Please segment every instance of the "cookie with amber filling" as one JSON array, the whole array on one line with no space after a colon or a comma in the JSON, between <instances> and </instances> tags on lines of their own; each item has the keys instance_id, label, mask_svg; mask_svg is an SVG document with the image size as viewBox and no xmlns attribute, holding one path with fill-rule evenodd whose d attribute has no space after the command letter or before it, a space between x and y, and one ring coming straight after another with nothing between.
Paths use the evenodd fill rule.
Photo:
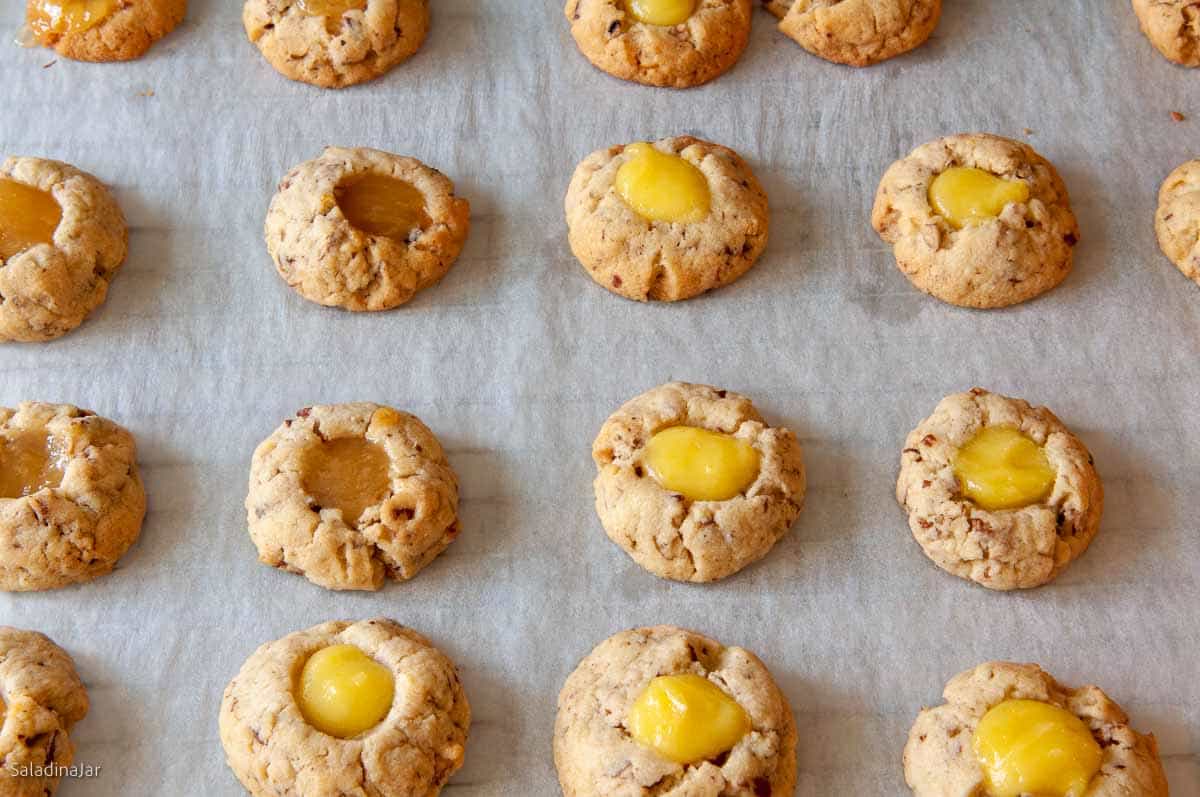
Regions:
<instances>
[{"instance_id":1,"label":"cookie with amber filling","mask_svg":"<svg viewBox=\"0 0 1200 797\"><path fill-rule=\"evenodd\" d=\"M26 0L26 28L32 41L55 50L59 55L76 60L96 62L126 61L139 58L156 42L172 31L184 19L188 0Z\"/></svg>"},{"instance_id":2,"label":"cookie with amber filling","mask_svg":"<svg viewBox=\"0 0 1200 797\"><path fill-rule=\"evenodd\" d=\"M932 35L940 19L942 0L767 0L765 7L780 18L779 29L811 53L832 62L861 67L868 66L897 56L919 47Z\"/></svg>"},{"instance_id":3,"label":"cookie with amber filling","mask_svg":"<svg viewBox=\"0 0 1200 797\"><path fill-rule=\"evenodd\" d=\"M718 795L736 797L792 794L795 787L797 731L790 707L764 664L749 650L727 646L694 632L666 625L623 631L602 642L582 660L560 691L553 743L554 757L563 793L569 797L677 795Z\"/></svg>"},{"instance_id":4,"label":"cookie with amber filling","mask_svg":"<svg viewBox=\"0 0 1200 797\"><path fill-rule=\"evenodd\" d=\"M975 387L971 391L948 396L906 437L895 495L907 514L912 533L928 557L946 571L994 590L1005 590L1037 587L1054 579L1086 549L1098 530L1103 506L1103 489L1087 448L1050 410Z\"/></svg>"},{"instance_id":5,"label":"cookie with amber filling","mask_svg":"<svg viewBox=\"0 0 1200 797\"><path fill-rule=\"evenodd\" d=\"M272 67L287 78L325 88L341 88L378 78L417 52L427 36L430 19L428 0L246 0L243 10L243 24L247 35Z\"/></svg>"},{"instance_id":6,"label":"cookie with amber filling","mask_svg":"<svg viewBox=\"0 0 1200 797\"><path fill-rule=\"evenodd\" d=\"M594 482L596 509L606 534L646 571L676 581L709 582L727 577L766 555L790 528L802 509L806 484L801 447L793 431L768 425L746 396L707 386L676 382L659 386L625 403L603 425L593 443L592 455L598 471Z\"/></svg>"},{"instance_id":7,"label":"cookie with amber filling","mask_svg":"<svg viewBox=\"0 0 1200 797\"><path fill-rule=\"evenodd\" d=\"M366 402L309 407L283 422L254 452L246 501L250 536L263 563L301 575L323 587L339 590L376 590L388 579L410 580L458 536L458 481L435 435L416 416Z\"/></svg>"},{"instance_id":8,"label":"cookie with amber filling","mask_svg":"<svg viewBox=\"0 0 1200 797\"><path fill-rule=\"evenodd\" d=\"M1155 218L1155 228L1161 250L1178 268L1187 277L1200 284L1200 159L1187 161L1174 170L1166 179L1160 188L1158 206Z\"/></svg>"},{"instance_id":9,"label":"cookie with amber filling","mask_svg":"<svg viewBox=\"0 0 1200 797\"><path fill-rule=\"evenodd\" d=\"M70 405L24 402L16 409L0 408L0 591L31 591L51 589L91 580L112 571L117 561L139 537L147 500L137 467L134 436L116 423Z\"/></svg>"},{"instance_id":10,"label":"cookie with amber filling","mask_svg":"<svg viewBox=\"0 0 1200 797\"><path fill-rule=\"evenodd\" d=\"M65 163L32 157L10 157L0 164L0 341L38 342L59 338L74 329L106 298L109 284L126 258L127 230L124 216L108 189L96 178Z\"/></svg>"},{"instance_id":11,"label":"cookie with amber filling","mask_svg":"<svg viewBox=\"0 0 1200 797\"><path fill-rule=\"evenodd\" d=\"M769 213L766 195L747 163L734 150L685 135L655 142L616 146L594 152L578 165L568 188L565 205L569 242L574 254L595 281L612 292L633 300L679 301L734 282L755 264L768 242Z\"/></svg>"},{"instance_id":12,"label":"cookie with amber filling","mask_svg":"<svg viewBox=\"0 0 1200 797\"><path fill-rule=\"evenodd\" d=\"M943 690L944 704L921 711L910 732L903 756L904 775L915 797L941 797L948 794L988 797L1024 793L1017 786L1018 778L1030 793L1076 797L1086 795L1121 795L1129 797L1166 797L1168 789L1154 736L1134 732L1124 711L1095 685L1073 689L1062 685L1037 665L989 661L954 677ZM1040 754L1055 749L1051 758Z\"/></svg>"},{"instance_id":13,"label":"cookie with amber filling","mask_svg":"<svg viewBox=\"0 0 1200 797\"><path fill-rule=\"evenodd\" d=\"M1190 67L1200 67L1200 8L1194 0L1132 0L1132 5L1143 32L1158 51L1171 62Z\"/></svg>"},{"instance_id":14,"label":"cookie with amber filling","mask_svg":"<svg viewBox=\"0 0 1200 797\"><path fill-rule=\"evenodd\" d=\"M871 222L881 237L892 245L897 265L916 287L946 302L963 307L998 308L1029 300L1057 286L1070 272L1079 231L1065 184L1052 164L1024 143L988 134L961 134L945 137L921 146L889 168L878 186Z\"/></svg>"},{"instance_id":15,"label":"cookie with amber filling","mask_svg":"<svg viewBox=\"0 0 1200 797\"><path fill-rule=\"evenodd\" d=\"M565 11L572 34L581 52L596 67L613 76L646 85L680 88L696 86L712 80L732 68L747 47L751 25L752 0L566 0Z\"/></svg>"},{"instance_id":16,"label":"cookie with amber filling","mask_svg":"<svg viewBox=\"0 0 1200 797\"><path fill-rule=\"evenodd\" d=\"M328 795L417 795L435 797L463 763L471 711L454 664L421 635L387 618L355 622L327 622L264 644L251 655L225 689L219 715L219 732L228 765L253 797L324 797Z\"/></svg>"}]
</instances>

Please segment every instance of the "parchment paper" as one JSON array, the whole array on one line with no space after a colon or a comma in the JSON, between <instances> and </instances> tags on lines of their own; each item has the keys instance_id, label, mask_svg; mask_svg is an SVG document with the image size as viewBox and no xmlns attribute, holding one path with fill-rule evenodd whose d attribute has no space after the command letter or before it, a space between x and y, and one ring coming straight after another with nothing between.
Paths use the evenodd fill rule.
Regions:
<instances>
[{"instance_id":1,"label":"parchment paper","mask_svg":"<svg viewBox=\"0 0 1200 797\"><path fill-rule=\"evenodd\" d=\"M730 75L686 93L627 85L592 69L572 45L559 0L434 0L432 35L415 59L375 83L337 93L291 83L274 73L244 36L237 0L191 0L187 22L140 61L123 65L72 64L48 51L0 47L0 151L65 159L111 183L131 223L130 256L102 309L76 333L49 345L0 345L0 404L36 399L77 403L120 421L136 434L151 507L140 541L109 578L44 594L0 596L0 622L42 630L72 652L91 693L92 712L76 729L77 761L102 767L100 778L63 783L63 797L242 794L225 764L215 724L223 687L258 644L327 619L389 615L426 633L458 662L475 714L466 764L445 793L459 797L558 794L550 749L557 691L572 668L598 641L625 627L664 622L689 626L762 655L791 701L801 729L799 796L906 795L899 760L910 722L954 674L991 657L1041 663L1067 684L1098 683L1159 739L1174 796L1200 796L1198 493L1200 291L1157 252L1152 223L1157 185L1176 164L1200 154L1200 72L1171 67L1143 38L1126 0L948 0L938 34L919 52L864 71L834 66L807 55L758 10L751 48ZM623 401L670 378L704 382L748 393L770 420L798 431L809 471L808 503L793 531L765 561L716 586L673 585L646 574L605 538L592 507L590 444L603 419ZM242 509L252 448L291 413L310 403L373 399L418 413L444 441L462 482L462 537L416 580L372 594L335 594L257 563ZM1049 405L1092 449L1108 495L1103 526L1090 551L1051 586L1019 594L993 594L936 570L912 540L892 492L903 436L947 393L977 385ZM886 165L929 138L978 129L1026 139L1062 170L1084 233L1074 274L1050 295L1015 309L976 313L945 305L912 289L868 224L873 192ZM735 147L750 160L772 199L772 240L761 263L732 287L677 306L635 305L594 285L568 251L561 202L575 163L601 146L687 132ZM397 312L357 316L308 304L276 277L261 238L262 219L279 177L329 144L366 145L415 156L449 174L472 203L472 232L462 259L440 285ZM3 0L0 27L15 34L24 3Z\"/></svg>"}]
</instances>

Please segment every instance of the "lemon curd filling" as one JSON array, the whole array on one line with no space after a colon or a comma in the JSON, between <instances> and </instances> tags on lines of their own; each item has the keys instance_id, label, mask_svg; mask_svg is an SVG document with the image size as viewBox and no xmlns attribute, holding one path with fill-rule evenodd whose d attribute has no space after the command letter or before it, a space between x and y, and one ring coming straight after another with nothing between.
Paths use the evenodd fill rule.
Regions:
<instances>
[{"instance_id":1,"label":"lemon curd filling","mask_svg":"<svg viewBox=\"0 0 1200 797\"><path fill-rule=\"evenodd\" d=\"M660 431L651 438L645 447L644 462L654 480L666 490L684 495L688 499L698 501L724 501L739 495L753 483L758 476L760 460L758 451L746 441L724 434L690 426L676 426Z\"/></svg>"},{"instance_id":2,"label":"lemon curd filling","mask_svg":"<svg viewBox=\"0 0 1200 797\"><path fill-rule=\"evenodd\" d=\"M383 501L390 491L389 460L382 446L358 437L329 440L313 447L306 454L301 464L301 481L304 490L318 507L340 509L343 521L348 525L355 525L367 508Z\"/></svg>"},{"instance_id":3,"label":"lemon curd filling","mask_svg":"<svg viewBox=\"0 0 1200 797\"><path fill-rule=\"evenodd\" d=\"M1040 701L1015 699L1005 701L990 709L981 720L973 738L973 749L984 774L984 785L988 797L1022 797L1029 794L1038 797L1082 797L1100 768L1103 752L1086 725L1071 712Z\"/></svg>"},{"instance_id":4,"label":"lemon curd filling","mask_svg":"<svg viewBox=\"0 0 1200 797\"><path fill-rule=\"evenodd\" d=\"M54 438L31 432L19 432L11 437L0 437L0 498L19 498L46 488L58 487L61 483L66 461L66 451Z\"/></svg>"},{"instance_id":5,"label":"lemon curd filling","mask_svg":"<svg viewBox=\"0 0 1200 797\"><path fill-rule=\"evenodd\" d=\"M344 216L351 225L365 232L402 241L408 240L413 230L422 230L432 223L427 211L423 194L413 184L385 175L365 174L335 190L335 199Z\"/></svg>"},{"instance_id":6,"label":"lemon curd filling","mask_svg":"<svg viewBox=\"0 0 1200 797\"><path fill-rule=\"evenodd\" d=\"M118 7L118 0L34 0L27 8L27 24L39 41L45 43L47 39L70 33L79 33L92 28L114 13Z\"/></svg>"},{"instance_id":7,"label":"lemon curd filling","mask_svg":"<svg viewBox=\"0 0 1200 797\"><path fill-rule=\"evenodd\" d=\"M319 731L338 738L351 738L375 727L390 712L395 688L393 673L354 645L340 644L320 649L308 659L301 674L298 703L305 720Z\"/></svg>"},{"instance_id":8,"label":"lemon curd filling","mask_svg":"<svg viewBox=\"0 0 1200 797\"><path fill-rule=\"evenodd\" d=\"M1002 426L983 428L957 452L952 468L959 484L962 495L985 510L1015 509L1040 502L1049 496L1056 478L1056 472L1050 464L1042 447L1015 428Z\"/></svg>"},{"instance_id":9,"label":"lemon curd filling","mask_svg":"<svg viewBox=\"0 0 1200 797\"><path fill-rule=\"evenodd\" d=\"M652 680L631 707L627 719L627 729L637 742L654 750L668 760L684 764L694 763L714 757L730 749L751 730L751 722L748 714L735 700L710 681L696 674L660 676Z\"/></svg>"},{"instance_id":10,"label":"lemon curd filling","mask_svg":"<svg viewBox=\"0 0 1200 797\"><path fill-rule=\"evenodd\" d=\"M1028 184L1021 180L1004 179L982 169L971 167L952 167L942 172L932 181L929 191L929 201L932 207L955 228L961 229L998 216L1009 203L1022 203L1028 201L1031 193Z\"/></svg>"},{"instance_id":11,"label":"lemon curd filling","mask_svg":"<svg viewBox=\"0 0 1200 797\"><path fill-rule=\"evenodd\" d=\"M626 0L626 8L632 16L639 21L648 24L666 26L678 25L688 20L695 11L696 0Z\"/></svg>"},{"instance_id":12,"label":"lemon curd filling","mask_svg":"<svg viewBox=\"0 0 1200 797\"><path fill-rule=\"evenodd\" d=\"M647 143L634 143L625 148L625 152L629 157L618 171L615 183L619 195L634 211L648 221L691 223L703 220L710 212L711 196L707 179L699 169L680 156L662 152Z\"/></svg>"},{"instance_id":13,"label":"lemon curd filling","mask_svg":"<svg viewBox=\"0 0 1200 797\"><path fill-rule=\"evenodd\" d=\"M0 263L38 244L53 242L53 235L62 218L62 209L50 193L10 179L0 178Z\"/></svg>"}]
</instances>

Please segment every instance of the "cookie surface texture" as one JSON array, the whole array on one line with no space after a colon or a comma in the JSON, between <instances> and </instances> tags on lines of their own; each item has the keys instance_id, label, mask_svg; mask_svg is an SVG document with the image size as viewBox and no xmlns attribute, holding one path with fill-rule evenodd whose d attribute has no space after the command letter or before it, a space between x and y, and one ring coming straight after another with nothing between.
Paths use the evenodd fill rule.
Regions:
<instances>
[{"instance_id":1,"label":"cookie surface texture","mask_svg":"<svg viewBox=\"0 0 1200 797\"><path fill-rule=\"evenodd\" d=\"M941 0L796 0L788 6L778 28L812 54L833 62L860 67L867 66L901 55L923 44L936 29L941 13Z\"/></svg>"},{"instance_id":2,"label":"cookie surface texture","mask_svg":"<svg viewBox=\"0 0 1200 797\"><path fill-rule=\"evenodd\" d=\"M1183 66L1200 67L1200 8L1194 0L1132 0L1132 6L1143 32L1158 51L1169 60Z\"/></svg>"}]
</instances>

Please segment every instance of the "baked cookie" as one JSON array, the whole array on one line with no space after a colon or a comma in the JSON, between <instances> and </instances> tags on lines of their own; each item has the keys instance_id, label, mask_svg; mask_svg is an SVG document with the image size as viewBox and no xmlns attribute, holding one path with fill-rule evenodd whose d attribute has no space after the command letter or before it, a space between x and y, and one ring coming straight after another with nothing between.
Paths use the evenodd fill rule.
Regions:
<instances>
[{"instance_id":1,"label":"baked cookie","mask_svg":"<svg viewBox=\"0 0 1200 797\"><path fill-rule=\"evenodd\" d=\"M1049 410L976 388L944 398L931 416L920 423L906 438L896 490L897 499L907 512L912 533L928 557L942 569L991 589L1006 590L1037 587L1054 579L1086 549L1098 530L1103 506L1103 490L1088 450Z\"/></svg>"},{"instance_id":2,"label":"baked cookie","mask_svg":"<svg viewBox=\"0 0 1200 797\"><path fill-rule=\"evenodd\" d=\"M733 150L686 135L656 142L616 146L590 154L575 170L564 202L571 249L595 281L616 294L635 300L680 301L733 282L753 266L767 244L769 217L767 197L747 163Z\"/></svg>"},{"instance_id":3,"label":"baked cookie","mask_svg":"<svg viewBox=\"0 0 1200 797\"><path fill-rule=\"evenodd\" d=\"M801 448L791 430L767 426L748 397L707 386L676 382L659 386L627 402L606 421L594 441L592 455L598 471L594 484L597 511L607 535L643 567L657 576L679 581L707 582L725 578L766 555L790 528L802 508L806 484Z\"/></svg>"},{"instance_id":4,"label":"baked cookie","mask_svg":"<svg viewBox=\"0 0 1200 797\"><path fill-rule=\"evenodd\" d=\"M10 157L0 164L0 341L44 341L58 338L80 325L86 316L105 300L109 284L127 255L127 230L124 217L112 195L96 178L65 163L32 157Z\"/></svg>"},{"instance_id":5,"label":"baked cookie","mask_svg":"<svg viewBox=\"0 0 1200 797\"><path fill-rule=\"evenodd\" d=\"M318 158L298 165L286 175L270 205L265 224L266 244L280 276L303 297L316 303L356 311L388 310L410 301L417 292L438 282L450 269L462 249L469 230L469 201L455 195L453 182L439 172L412 158L370 149L328 147Z\"/></svg>"},{"instance_id":6,"label":"baked cookie","mask_svg":"<svg viewBox=\"0 0 1200 797\"><path fill-rule=\"evenodd\" d=\"M260 646L224 690L218 729L230 768L253 797L325 797L329 795L376 795L380 797L435 797L463 762L470 720L470 708L453 663L421 635L386 618L355 622L327 622Z\"/></svg>"},{"instance_id":7,"label":"baked cookie","mask_svg":"<svg viewBox=\"0 0 1200 797\"><path fill-rule=\"evenodd\" d=\"M881 237L893 245L897 265L916 287L948 303L964 307L997 308L1026 301L1055 287L1069 274L1079 231L1065 185L1053 165L1024 143L988 134L958 134L927 143L892 165L882 178L875 201L871 222Z\"/></svg>"},{"instance_id":8,"label":"baked cookie","mask_svg":"<svg viewBox=\"0 0 1200 797\"><path fill-rule=\"evenodd\" d=\"M386 579L410 580L458 536L458 482L435 435L415 416L366 402L304 408L278 428L254 451L246 503L249 531L262 563L302 575L322 587L339 590L376 590Z\"/></svg>"},{"instance_id":9,"label":"baked cookie","mask_svg":"<svg viewBox=\"0 0 1200 797\"><path fill-rule=\"evenodd\" d=\"M679 88L693 87L710 81L732 68L747 47L751 25L752 0L566 0L565 11L572 34L580 50L594 66L613 76L646 85Z\"/></svg>"},{"instance_id":10,"label":"baked cookie","mask_svg":"<svg viewBox=\"0 0 1200 797\"><path fill-rule=\"evenodd\" d=\"M0 407L0 591L37 591L88 581L112 571L117 561L139 537L147 501L138 470L133 435L116 423L74 406L24 402L15 410Z\"/></svg>"},{"instance_id":11,"label":"baked cookie","mask_svg":"<svg viewBox=\"0 0 1200 797\"><path fill-rule=\"evenodd\" d=\"M416 53L425 39L429 26L428 0L246 0L243 10L243 24L250 41L256 44L268 63L287 78L325 88L340 88L372 80L384 74Z\"/></svg>"},{"instance_id":12,"label":"baked cookie","mask_svg":"<svg viewBox=\"0 0 1200 797\"><path fill-rule=\"evenodd\" d=\"M919 47L931 36L937 26L941 13L942 0L793 0L768 0L767 8L781 17L779 29L811 53L832 62L860 67L868 66L897 56Z\"/></svg>"},{"instance_id":13,"label":"baked cookie","mask_svg":"<svg viewBox=\"0 0 1200 797\"><path fill-rule=\"evenodd\" d=\"M599 644L568 678L559 696L553 748L560 783L565 797L650 797L657 794L666 797L751 797L792 795L795 787L797 730L787 701L764 664L752 653L739 647L727 647L699 634L667 625L623 631Z\"/></svg>"},{"instance_id":14,"label":"baked cookie","mask_svg":"<svg viewBox=\"0 0 1200 797\"><path fill-rule=\"evenodd\" d=\"M916 797L1009 793L1016 786L1024 793L1088 795L1092 797L1167 797L1168 788L1153 735L1141 735L1129 727L1127 714L1095 685L1074 689L1062 686L1037 665L990 661L953 678L944 690L945 705L921 711L909 734L903 757L905 779ZM1004 784L1005 792L991 792L991 787Z\"/></svg>"},{"instance_id":15,"label":"baked cookie","mask_svg":"<svg viewBox=\"0 0 1200 797\"><path fill-rule=\"evenodd\" d=\"M1200 67L1200 8L1194 0L1132 0L1132 5L1143 31L1152 44L1168 59L1183 66Z\"/></svg>"},{"instance_id":16,"label":"baked cookie","mask_svg":"<svg viewBox=\"0 0 1200 797\"><path fill-rule=\"evenodd\" d=\"M74 747L69 736L72 727L88 713L89 703L87 693L76 672L73 660L66 652L41 633L0 625L0 763L0 795L7 797L46 797L56 791L60 778L55 771L70 766L74 755Z\"/></svg>"},{"instance_id":17,"label":"baked cookie","mask_svg":"<svg viewBox=\"0 0 1200 797\"><path fill-rule=\"evenodd\" d=\"M77 60L95 62L127 61L139 58L156 42L172 31L184 18L188 0L26 0L26 27L31 41L54 50L61 56Z\"/></svg>"},{"instance_id":18,"label":"baked cookie","mask_svg":"<svg viewBox=\"0 0 1200 797\"><path fill-rule=\"evenodd\" d=\"M1159 194L1159 202L1155 220L1155 228L1161 251L1188 277L1200 285L1200 159L1186 162L1174 170L1162 184Z\"/></svg>"}]
</instances>

